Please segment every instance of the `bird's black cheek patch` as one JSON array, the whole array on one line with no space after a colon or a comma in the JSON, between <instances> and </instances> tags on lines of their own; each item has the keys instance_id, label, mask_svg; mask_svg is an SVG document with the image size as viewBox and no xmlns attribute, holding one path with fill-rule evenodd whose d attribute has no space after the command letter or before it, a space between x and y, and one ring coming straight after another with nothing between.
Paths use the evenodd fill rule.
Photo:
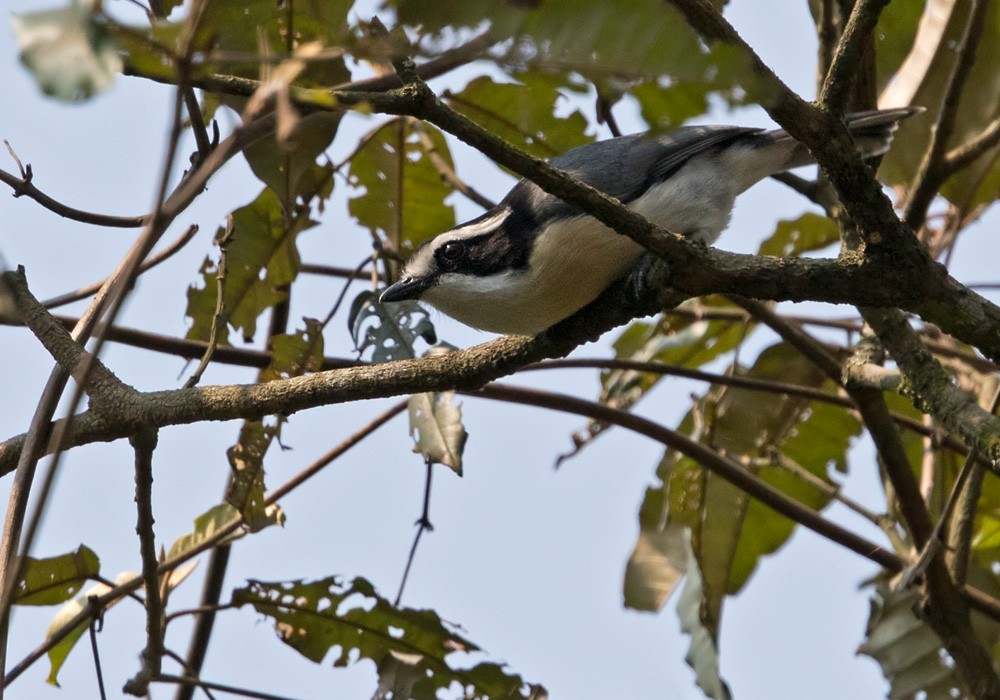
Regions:
<instances>
[{"instance_id":1,"label":"bird's black cheek patch","mask_svg":"<svg viewBox=\"0 0 1000 700\"><path fill-rule=\"evenodd\" d=\"M464 240L466 247L465 255L459 260L453 261L445 260L438 250L436 260L441 269L451 272L485 277L511 270L523 269L527 267L533 245L532 234L534 224L524 218L511 215L506 218L497 230Z\"/></svg>"}]
</instances>

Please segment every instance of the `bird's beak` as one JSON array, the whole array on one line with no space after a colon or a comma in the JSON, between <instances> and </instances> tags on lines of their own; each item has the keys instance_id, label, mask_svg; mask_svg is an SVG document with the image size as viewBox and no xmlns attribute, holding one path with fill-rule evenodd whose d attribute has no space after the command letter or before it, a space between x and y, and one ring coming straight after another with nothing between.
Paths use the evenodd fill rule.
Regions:
<instances>
[{"instance_id":1,"label":"bird's beak","mask_svg":"<svg viewBox=\"0 0 1000 700\"><path fill-rule=\"evenodd\" d=\"M403 277L387 288L383 291L379 298L380 303L395 302L411 299L416 299L429 287L433 285L433 278L427 277L420 278L408 277Z\"/></svg>"}]
</instances>

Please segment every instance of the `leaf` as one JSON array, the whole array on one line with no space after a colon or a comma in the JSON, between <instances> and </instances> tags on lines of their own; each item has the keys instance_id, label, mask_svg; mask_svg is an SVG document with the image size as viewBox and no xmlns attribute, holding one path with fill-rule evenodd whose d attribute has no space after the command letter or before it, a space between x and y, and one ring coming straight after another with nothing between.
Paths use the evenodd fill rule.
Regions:
<instances>
[{"instance_id":1,"label":"leaf","mask_svg":"<svg viewBox=\"0 0 1000 700\"><path fill-rule=\"evenodd\" d=\"M760 245L759 254L783 257L798 257L803 253L822 249L840 240L839 230L835 222L828 217L813 213L805 213L796 219L779 221L773 234Z\"/></svg>"},{"instance_id":2,"label":"leaf","mask_svg":"<svg viewBox=\"0 0 1000 700\"><path fill-rule=\"evenodd\" d=\"M416 301L408 300L385 305L380 304L376 292L364 291L353 300L347 323L360 358L367 350L372 349L371 362L377 364L385 362L417 357L413 346L419 337L429 344L437 343L436 334L428 312Z\"/></svg>"},{"instance_id":3,"label":"leaf","mask_svg":"<svg viewBox=\"0 0 1000 700\"><path fill-rule=\"evenodd\" d=\"M342 117L342 113L319 111L300 117L293 132L280 142L271 136L260 139L243 151L244 155L254 174L276 194L279 200L292 206L300 196L304 202L317 195L324 199L328 198L333 188L332 167L329 171L322 191L315 190L316 178L302 179L312 170L319 167L316 163L317 159L331 144L337 132Z\"/></svg>"},{"instance_id":4,"label":"leaf","mask_svg":"<svg viewBox=\"0 0 1000 700\"><path fill-rule=\"evenodd\" d=\"M706 625L703 601L706 596L699 567L689 543L687 550L689 558L685 583L677 605L677 611L681 624L681 630L690 636L691 642L685 661L695 670L697 684L707 696L716 700L729 700L731 696L728 686L720 677L719 654L717 636L718 631L715 624Z\"/></svg>"},{"instance_id":5,"label":"leaf","mask_svg":"<svg viewBox=\"0 0 1000 700\"><path fill-rule=\"evenodd\" d=\"M411 436L416 436L416 444L414 450L420 453L427 463L437 463L447 465L460 476L462 475L462 456L468 435L462 422L461 405L454 402L455 391L443 392L426 392L412 395L408 403Z\"/></svg>"},{"instance_id":6,"label":"leaf","mask_svg":"<svg viewBox=\"0 0 1000 700\"><path fill-rule=\"evenodd\" d=\"M300 264L296 243L297 235L316 224L305 216L287 222L276 193L265 188L253 202L233 212L233 235L227 247L227 273L224 281L223 316L234 329L243 329L244 338L250 341L255 334L257 319L263 312L288 297L286 288L297 276ZM189 287L186 315L193 320L187 335L188 339L208 341L216 306L217 285L215 264L207 257L201 269L204 284L202 288ZM219 344L227 342L226 324L221 324L219 336Z\"/></svg>"},{"instance_id":7,"label":"leaf","mask_svg":"<svg viewBox=\"0 0 1000 700\"><path fill-rule=\"evenodd\" d=\"M558 155L574 147L593 141L593 137L587 135L587 121L578 109L566 115L556 111L564 100L558 88L559 84L552 77L536 73L519 74L520 84L496 82L488 76L476 78L459 93L445 92L444 97L449 105L495 135L533 155L548 158Z\"/></svg>"},{"instance_id":8,"label":"leaf","mask_svg":"<svg viewBox=\"0 0 1000 700\"><path fill-rule=\"evenodd\" d=\"M454 208L444 203L452 190L432 164L410 120L394 119L368 133L351 161L348 177L351 186L364 191L349 200L349 212L361 225L370 229L373 235L381 234L389 248L400 252L415 249L420 243L455 226ZM453 167L449 148L441 132L427 125L421 127L430 138L437 152L449 166Z\"/></svg>"},{"instance_id":9,"label":"leaf","mask_svg":"<svg viewBox=\"0 0 1000 700\"><path fill-rule=\"evenodd\" d=\"M95 19L94 0L74 0L68 8L29 13L12 16L14 33L21 50L20 60L33 75L44 93L65 101L83 101L110 88L115 74L121 71L122 63L114 43L109 37L105 27Z\"/></svg>"},{"instance_id":10,"label":"leaf","mask_svg":"<svg viewBox=\"0 0 1000 700\"><path fill-rule=\"evenodd\" d=\"M103 595L112 590L106 583L98 582L89 588L82 594L66 602L55 615L46 632L46 640L50 639L68 623L87 608L89 598ZM59 671L78 640L88 626L88 622L82 622L49 649L50 671L47 682L58 687L57 675ZM136 577L135 572L122 572L115 579L116 586ZM105 611L118 603L121 599L112 601L105 607Z\"/></svg>"},{"instance_id":11,"label":"leaf","mask_svg":"<svg viewBox=\"0 0 1000 700\"><path fill-rule=\"evenodd\" d=\"M312 582L296 581L271 583L251 580L246 587L234 590L233 603L240 606L251 604L259 613L273 617L280 639L307 658L318 664L332 651L334 667L345 667L361 658L373 660L378 670L380 692L404 692L399 696L421 700L433 700L438 690L458 685L468 698L525 698L530 689L519 676L509 674L498 664L480 664L470 669L456 668L446 659L457 652L476 652L478 647L457 633L433 611L394 607L376 592L369 582L359 577L347 583L336 576Z\"/></svg>"},{"instance_id":12,"label":"leaf","mask_svg":"<svg viewBox=\"0 0 1000 700\"><path fill-rule=\"evenodd\" d=\"M223 503L208 510L194 520L194 530L190 533L182 536L175 541L168 552L167 558L172 559L192 550L214 535L217 530L239 516L239 511L228 503ZM244 531L242 529L235 532L220 544L229 543L243 535Z\"/></svg>"},{"instance_id":13,"label":"leaf","mask_svg":"<svg viewBox=\"0 0 1000 700\"><path fill-rule=\"evenodd\" d=\"M669 523L659 527L657 522L663 514L664 489L649 488L646 494L640 515L642 525L638 539L627 564L623 583L624 605L628 608L652 612L659 611L679 583L686 570L690 533L687 527ZM655 518L651 523L646 521Z\"/></svg>"},{"instance_id":14,"label":"leaf","mask_svg":"<svg viewBox=\"0 0 1000 700\"><path fill-rule=\"evenodd\" d=\"M208 71L256 79L260 78L262 58L288 57L290 52L303 44L317 42L326 47L340 47L349 41L351 32L347 22L347 14L353 3L349 0L325 0L321 2L275 2L271 0L214 0L206 4L199 26L196 45L211 59L218 55L226 56L226 60L205 65ZM311 60L298 77L296 84L306 87L327 87L348 81L350 77L343 56L331 54L320 60ZM250 57L243 60L228 58L241 55Z\"/></svg>"},{"instance_id":15,"label":"leaf","mask_svg":"<svg viewBox=\"0 0 1000 700\"><path fill-rule=\"evenodd\" d=\"M285 517L282 509L276 505L267 505L265 501L265 492L263 459L270 445L280 430L280 424L273 426L266 425L260 420L248 420L242 425L238 442L226 451L233 477L225 500L238 511L243 522L252 533L273 525L283 525Z\"/></svg>"},{"instance_id":16,"label":"leaf","mask_svg":"<svg viewBox=\"0 0 1000 700\"><path fill-rule=\"evenodd\" d=\"M697 368L734 349L752 330L755 325L737 320L706 321L691 317L676 317L667 321L665 316L659 323L634 322L624 330L614 342L615 359L643 362L656 362L686 368ZM600 402L620 410L627 410L639 402L646 393L664 378L664 374L624 369L614 369L602 372ZM573 433L574 450L559 457L559 463L577 454L608 426L603 422L591 420L584 429ZM731 301L709 297L706 301L713 308L735 308Z\"/></svg>"},{"instance_id":17,"label":"leaf","mask_svg":"<svg viewBox=\"0 0 1000 700\"><path fill-rule=\"evenodd\" d=\"M324 352L324 342L320 323L314 319L307 319L304 320L305 329L291 333L272 336L270 340L272 359L270 365L261 372L261 381L269 381L303 375L308 372L319 371L322 367Z\"/></svg>"},{"instance_id":18,"label":"leaf","mask_svg":"<svg viewBox=\"0 0 1000 700\"><path fill-rule=\"evenodd\" d=\"M956 57L955 47L966 27L971 3L951 0L933 0L925 5L924 17L909 54L879 99L880 105L893 106L912 103L927 107L928 113L903 123L896 135L896 143L884 159L880 177L890 183L908 183L926 149L933 117L940 110ZM982 26L982 35L957 108L954 132L948 143L948 149L959 146L978 133L1000 114L1000 12L994 3L988 7ZM974 163L948 179L940 193L964 212L1000 197L1000 146L991 149Z\"/></svg>"},{"instance_id":19,"label":"leaf","mask_svg":"<svg viewBox=\"0 0 1000 700\"><path fill-rule=\"evenodd\" d=\"M640 78L665 74L703 77L708 69L710 52L677 11L653 0L620 0L614 3L571 0L548 0L544 2L497 3L491 0L440 0L430 3L413 0L395 0L399 21L410 26L420 26L424 32L455 32L458 27L481 28L484 22L489 24L491 34L506 52L502 59L516 66L524 65L541 70L588 73Z\"/></svg>"},{"instance_id":20,"label":"leaf","mask_svg":"<svg viewBox=\"0 0 1000 700\"><path fill-rule=\"evenodd\" d=\"M690 528L692 546L698 562L704 599L703 624L718 624L724 596L741 590L762 556L778 549L791 534L795 525L685 456L667 451L656 472L662 483L648 489L640 511L640 536L626 572L629 593L625 604L652 611L662 606L687 563L678 551L676 527ZM684 419L677 430L712 446L736 460L785 459L824 479L830 467L843 468L851 438L860 432L860 422L840 407L762 392L718 388L710 392ZM824 378L809 362L790 346L780 343L764 350L746 376L766 380L777 380L809 386L823 386ZM798 500L819 510L829 502L830 496L780 466L760 466L754 470L760 478ZM649 571L643 572L638 568L639 558L645 556Z\"/></svg>"},{"instance_id":21,"label":"leaf","mask_svg":"<svg viewBox=\"0 0 1000 700\"><path fill-rule=\"evenodd\" d=\"M28 557L23 578L19 581L14 593L14 603L18 605L52 605L61 603L73 597L80 589L85 581L96 577L100 571L100 563L96 552L81 544L76 551L50 558L40 559Z\"/></svg>"},{"instance_id":22,"label":"leaf","mask_svg":"<svg viewBox=\"0 0 1000 700\"><path fill-rule=\"evenodd\" d=\"M953 670L944 660L940 641L928 625L919 620L913 611L920 598L920 592L914 588L895 592L883 581L877 586L873 596L865 641L859 648L859 652L873 658L878 662L891 686L889 698L907 698L923 691L927 700L939 700L962 696L962 687Z\"/></svg>"}]
</instances>

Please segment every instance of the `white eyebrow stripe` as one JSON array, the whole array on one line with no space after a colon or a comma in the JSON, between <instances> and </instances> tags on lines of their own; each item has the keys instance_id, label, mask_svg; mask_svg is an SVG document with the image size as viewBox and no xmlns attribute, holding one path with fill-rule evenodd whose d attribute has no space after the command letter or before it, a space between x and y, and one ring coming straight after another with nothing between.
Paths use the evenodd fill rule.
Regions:
<instances>
[{"instance_id":1,"label":"white eyebrow stripe","mask_svg":"<svg viewBox=\"0 0 1000 700\"><path fill-rule=\"evenodd\" d=\"M459 226L453 229L449 233L454 235L449 236L449 240L473 238L478 235L496 230L511 213L510 208L504 207L492 215L484 219Z\"/></svg>"}]
</instances>

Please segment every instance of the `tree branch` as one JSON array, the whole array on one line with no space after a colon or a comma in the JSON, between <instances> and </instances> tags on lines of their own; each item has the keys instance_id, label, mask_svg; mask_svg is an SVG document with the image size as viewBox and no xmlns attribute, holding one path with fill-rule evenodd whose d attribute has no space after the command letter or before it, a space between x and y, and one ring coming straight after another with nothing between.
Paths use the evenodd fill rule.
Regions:
<instances>
[{"instance_id":1,"label":"tree branch","mask_svg":"<svg viewBox=\"0 0 1000 700\"><path fill-rule=\"evenodd\" d=\"M137 518L136 531L139 537L143 584L145 589L146 629L146 644L141 654L142 666L139 672L124 685L123 692L138 696L146 695L151 681L160 673L163 650L163 609L153 526L152 489L153 480L152 458L158 439L156 430L144 429L129 438L135 453L135 499L137 507Z\"/></svg>"}]
</instances>

